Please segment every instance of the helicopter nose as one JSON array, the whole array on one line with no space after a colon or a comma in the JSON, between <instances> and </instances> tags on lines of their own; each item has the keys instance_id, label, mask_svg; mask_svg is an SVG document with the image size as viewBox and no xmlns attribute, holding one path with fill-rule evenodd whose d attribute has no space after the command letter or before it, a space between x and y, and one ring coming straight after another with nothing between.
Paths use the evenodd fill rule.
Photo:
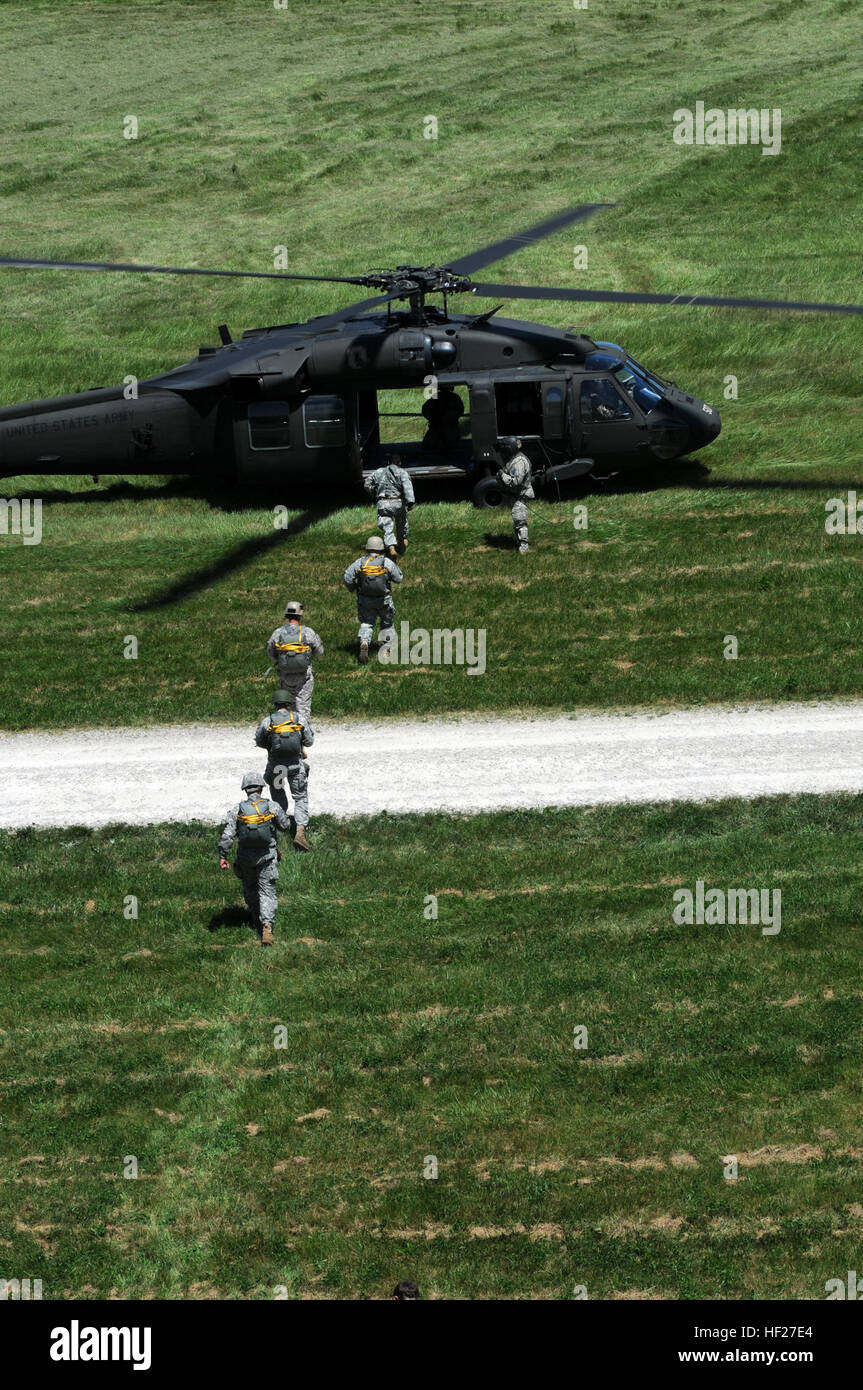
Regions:
<instances>
[{"instance_id":1,"label":"helicopter nose","mask_svg":"<svg viewBox=\"0 0 863 1390\"><path fill-rule=\"evenodd\" d=\"M703 448L714 441L721 431L721 420L718 412L715 408L702 405L698 412L691 411L688 420L690 435L689 449Z\"/></svg>"},{"instance_id":2,"label":"helicopter nose","mask_svg":"<svg viewBox=\"0 0 863 1390\"><path fill-rule=\"evenodd\" d=\"M721 418L718 411L714 407L703 406L703 419L700 423L707 443L713 441L719 434L721 430Z\"/></svg>"}]
</instances>

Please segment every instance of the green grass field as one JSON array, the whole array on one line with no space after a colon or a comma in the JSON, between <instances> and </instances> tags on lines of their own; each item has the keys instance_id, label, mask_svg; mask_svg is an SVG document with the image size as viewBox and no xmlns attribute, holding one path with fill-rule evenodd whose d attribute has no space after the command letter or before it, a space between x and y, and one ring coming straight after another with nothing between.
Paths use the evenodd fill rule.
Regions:
<instances>
[{"instance_id":1,"label":"green grass field","mask_svg":"<svg viewBox=\"0 0 863 1390\"><path fill-rule=\"evenodd\" d=\"M283 858L277 946L264 951L238 917L239 885L216 869L212 827L26 833L2 836L2 986L4 1264L43 1279L44 1297L261 1297L381 1297L402 1277L415 1277L426 1297L568 1298L580 1283L592 1298L823 1298L825 1280L854 1267L863 1228L862 1204L859 798L808 798L685 808L628 808L316 824L316 855ZM782 889L782 932L765 938L757 926L674 926L671 894L699 877L710 886ZM724 1156L738 1156L738 1181L723 1177ZM138 921L123 918L127 894L139 898ZM575 1026L587 1026L587 1049L573 1050ZM424 917L426 895L437 894L438 920ZM138 1180L122 1177L128 1155L138 1157ZM438 1179L422 1176L427 1155L438 1158ZM281 1024L287 1047L273 1047Z\"/></svg>"},{"instance_id":2,"label":"green grass field","mask_svg":"<svg viewBox=\"0 0 863 1390\"><path fill-rule=\"evenodd\" d=\"M589 530L574 530L571 505L537 503L533 550L527 560L486 540L512 537L509 515L446 502L415 510L404 583L396 595L397 619L422 628L484 628L487 633L487 672L472 677L461 666L356 666L356 605L340 582L343 569L359 553L372 525L367 509L341 510L298 534L275 530L266 509L221 512L193 499L116 500L49 508L43 545L4 549L8 585L1 615L0 705L7 729L39 726L62 708L63 725L179 723L195 720L251 720L267 707L274 685L264 646L288 598L298 594L328 650L317 664L315 714L367 717L452 710L490 710L848 696L861 694L861 537L825 535L822 495L832 496L826 470L821 488L774 491L673 489L587 498ZM726 634L739 638L738 660L724 659ZM138 660L124 660L124 638L138 637ZM228 556L243 559L224 573Z\"/></svg>"},{"instance_id":3,"label":"green grass field","mask_svg":"<svg viewBox=\"0 0 863 1390\"><path fill-rule=\"evenodd\" d=\"M405 259L446 259L578 201L614 200L618 207L505 262L492 273L529 282L858 300L860 100L856 59L863 18L846 0L798 5L701 4L683 26L675 6L611 1L583 12L529 5L356 5L296 4L280 15L263 4L5 5L2 40L8 75L0 101L7 154L0 182L3 251L269 269L274 245L287 244L293 270L344 273ZM329 647L316 702L324 714L714 701L860 694L860 537L825 537L824 502L857 486L861 411L857 381L863 324L833 317L522 303L509 311L563 325L576 315L594 336L612 338L721 408L725 431L695 469L667 472L621 493L613 482L589 498L589 531L573 531L570 499L536 504L529 566L492 542L509 534L509 518L438 500L419 510L400 612L415 626L485 626L491 659L484 681L450 670L356 676L348 646L355 630L339 577L374 521L355 497L252 497L141 479L125 493L115 481L14 479L6 491L46 497L42 546L0 535L5 600L0 618L0 702L5 728L35 726L62 701L69 724L251 718L265 693L263 646L290 591L299 591ZM226 318L235 329L335 308L338 288L4 271L0 401L9 402L150 374L184 359ZM696 101L782 108L783 153L676 146L672 112ZM292 530L273 533L271 504L292 506ZM121 660L124 635L140 637L138 664ZM572 269L575 239L589 246L589 271ZM739 661L722 660L724 635L739 636ZM439 140L422 139L422 118L438 113ZM121 138L126 114L139 116L139 140ZM728 376L738 377L738 400L723 397Z\"/></svg>"}]
</instances>

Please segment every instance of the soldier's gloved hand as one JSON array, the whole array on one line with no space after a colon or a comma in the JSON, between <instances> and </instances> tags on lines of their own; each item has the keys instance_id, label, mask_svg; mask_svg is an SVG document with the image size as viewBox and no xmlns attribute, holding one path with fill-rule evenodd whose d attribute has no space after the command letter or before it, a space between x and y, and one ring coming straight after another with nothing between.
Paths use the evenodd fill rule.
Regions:
<instances>
[{"instance_id":1,"label":"soldier's gloved hand","mask_svg":"<svg viewBox=\"0 0 863 1390\"><path fill-rule=\"evenodd\" d=\"M229 862L226 857L220 855L219 866L220 870L226 870L230 867Z\"/></svg>"}]
</instances>

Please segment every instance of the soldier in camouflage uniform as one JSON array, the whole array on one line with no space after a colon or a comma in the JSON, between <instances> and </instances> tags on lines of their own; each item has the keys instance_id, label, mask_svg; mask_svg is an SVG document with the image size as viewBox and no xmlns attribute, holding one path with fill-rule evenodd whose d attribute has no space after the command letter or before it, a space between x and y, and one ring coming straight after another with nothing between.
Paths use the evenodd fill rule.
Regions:
<instances>
[{"instance_id":1,"label":"soldier in camouflage uniform","mask_svg":"<svg viewBox=\"0 0 863 1390\"><path fill-rule=\"evenodd\" d=\"M380 621L379 639L382 648L388 645L395 637L394 625L395 613L390 584L403 582L403 575L396 562L383 554L384 545L379 536L373 536L367 541L364 554L352 563L344 573L343 580L348 590L357 594L359 661L363 665L369 660L369 646L376 622Z\"/></svg>"},{"instance_id":2,"label":"soldier in camouflage uniform","mask_svg":"<svg viewBox=\"0 0 863 1390\"><path fill-rule=\"evenodd\" d=\"M314 630L302 624L303 606L301 602L294 600L288 602L284 611L285 623L273 633L267 644L267 652L271 662L277 667L278 680L281 688L289 692L294 706L307 724L310 720L312 695L314 686L314 674L311 663L313 656L322 656L324 651L322 642Z\"/></svg>"},{"instance_id":3,"label":"soldier in camouflage uniform","mask_svg":"<svg viewBox=\"0 0 863 1390\"><path fill-rule=\"evenodd\" d=\"M409 532L408 513L416 503L412 482L402 463L401 454L391 454L387 465L375 471L364 482L365 491L377 501L377 524L383 535L384 547L392 560L406 551Z\"/></svg>"},{"instance_id":4,"label":"soldier in camouflage uniform","mask_svg":"<svg viewBox=\"0 0 863 1390\"><path fill-rule=\"evenodd\" d=\"M256 729L255 745L268 751L268 760L265 776L272 798L285 812L289 808L285 786L286 781L294 801L294 819L296 828L293 843L298 850L306 851L312 849L304 832L309 822L308 795L308 763L302 755L314 743L314 734L308 723L292 705L290 691L278 690L273 697L273 712L262 719Z\"/></svg>"},{"instance_id":5,"label":"soldier in camouflage uniform","mask_svg":"<svg viewBox=\"0 0 863 1390\"><path fill-rule=\"evenodd\" d=\"M247 795L238 806L229 811L218 845L220 869L225 870L230 867L227 855L236 838L238 846L234 870L242 885L244 898L263 946L274 943L273 928L278 902L275 886L278 880L277 831L290 832L290 823L284 809L262 797L264 778L259 774L250 771L244 775L241 785Z\"/></svg>"},{"instance_id":6,"label":"soldier in camouflage uniform","mask_svg":"<svg viewBox=\"0 0 863 1390\"><path fill-rule=\"evenodd\" d=\"M527 455L522 450L522 439L501 439L501 445L510 455L509 460L497 473L497 480L512 498L511 513L519 554L527 554L529 550L528 537L528 510L525 502L534 498L534 493L531 481L531 465Z\"/></svg>"}]
</instances>

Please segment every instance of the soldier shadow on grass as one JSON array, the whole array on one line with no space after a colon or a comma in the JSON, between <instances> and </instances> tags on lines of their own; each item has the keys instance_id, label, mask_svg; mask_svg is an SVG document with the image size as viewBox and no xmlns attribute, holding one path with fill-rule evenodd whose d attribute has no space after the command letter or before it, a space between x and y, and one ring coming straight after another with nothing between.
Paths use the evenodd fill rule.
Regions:
<instances>
[{"instance_id":1,"label":"soldier shadow on grass","mask_svg":"<svg viewBox=\"0 0 863 1390\"><path fill-rule=\"evenodd\" d=\"M248 909L238 905L223 908L211 918L206 929L212 933L223 928L243 928L250 932L254 930Z\"/></svg>"}]
</instances>

